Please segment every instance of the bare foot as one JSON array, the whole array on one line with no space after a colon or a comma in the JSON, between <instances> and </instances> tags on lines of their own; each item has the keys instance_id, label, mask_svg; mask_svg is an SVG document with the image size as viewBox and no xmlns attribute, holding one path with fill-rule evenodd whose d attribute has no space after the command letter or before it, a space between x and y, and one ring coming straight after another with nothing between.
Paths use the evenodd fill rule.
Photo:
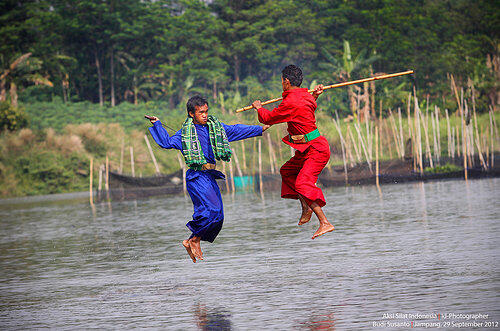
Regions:
<instances>
[{"instance_id":1,"label":"bare foot","mask_svg":"<svg viewBox=\"0 0 500 331\"><path fill-rule=\"evenodd\" d=\"M190 257L193 261L195 263L196 263L196 259L192 251L191 247L189 243L189 240L183 240L182 244L185 248Z\"/></svg>"},{"instance_id":2,"label":"bare foot","mask_svg":"<svg viewBox=\"0 0 500 331\"><path fill-rule=\"evenodd\" d=\"M312 209L310 208L306 209L302 209L302 214L298 223L299 226L304 224L310 221L311 217L313 213Z\"/></svg>"},{"instance_id":3,"label":"bare foot","mask_svg":"<svg viewBox=\"0 0 500 331\"><path fill-rule=\"evenodd\" d=\"M313 234L312 239L314 239L328 232L330 232L334 230L334 226L331 224L327 222L328 223L321 224L317 231Z\"/></svg>"},{"instance_id":4,"label":"bare foot","mask_svg":"<svg viewBox=\"0 0 500 331\"><path fill-rule=\"evenodd\" d=\"M195 257L199 259L203 260L203 254L201 250L200 240L196 240L190 239L189 241L190 247Z\"/></svg>"}]
</instances>

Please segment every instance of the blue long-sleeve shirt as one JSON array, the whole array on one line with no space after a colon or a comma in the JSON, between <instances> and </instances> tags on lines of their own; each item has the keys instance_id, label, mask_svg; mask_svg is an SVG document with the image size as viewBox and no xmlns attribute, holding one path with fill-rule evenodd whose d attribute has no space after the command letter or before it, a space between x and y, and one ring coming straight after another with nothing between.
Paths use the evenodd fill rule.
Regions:
<instances>
[{"instance_id":1,"label":"blue long-sleeve shirt","mask_svg":"<svg viewBox=\"0 0 500 331\"><path fill-rule=\"evenodd\" d=\"M182 151L181 130L170 136L159 120L158 120L149 129L150 133L157 144L161 147L167 149L176 149ZM240 140L262 135L262 127L258 125L243 125L245 124L227 125L222 123L226 133L229 142ZM210 142L208 125L204 125L194 124L198 135L198 139L202 148L203 153L208 163L215 164L216 163L214 154Z\"/></svg>"}]
</instances>

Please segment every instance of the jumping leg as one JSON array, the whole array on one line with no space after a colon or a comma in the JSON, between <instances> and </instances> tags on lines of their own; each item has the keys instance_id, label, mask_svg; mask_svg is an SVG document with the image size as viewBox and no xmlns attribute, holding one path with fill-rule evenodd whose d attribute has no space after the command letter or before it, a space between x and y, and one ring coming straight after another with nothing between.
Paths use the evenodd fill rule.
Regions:
<instances>
[{"instance_id":1,"label":"jumping leg","mask_svg":"<svg viewBox=\"0 0 500 331\"><path fill-rule=\"evenodd\" d=\"M311 203L311 208L318 218L320 224L318 230L313 234L312 239L314 239L328 232L330 232L334 230L334 225L330 224L320 206L315 202Z\"/></svg>"},{"instance_id":2,"label":"jumping leg","mask_svg":"<svg viewBox=\"0 0 500 331\"><path fill-rule=\"evenodd\" d=\"M301 195L299 195L299 199L301 203L302 213L300 219L298 223L299 226L304 224L310 221L313 211L307 204L303 196Z\"/></svg>"},{"instance_id":3,"label":"jumping leg","mask_svg":"<svg viewBox=\"0 0 500 331\"><path fill-rule=\"evenodd\" d=\"M191 259L192 259L193 263L196 263L196 258L191 248L189 241L189 239L185 239L187 240L183 240L182 244L185 248Z\"/></svg>"},{"instance_id":4,"label":"jumping leg","mask_svg":"<svg viewBox=\"0 0 500 331\"><path fill-rule=\"evenodd\" d=\"M200 241L201 243L201 237L195 237L197 236L193 237L189 240L189 243L191 250L196 258L203 260L203 254L201 248Z\"/></svg>"}]
</instances>

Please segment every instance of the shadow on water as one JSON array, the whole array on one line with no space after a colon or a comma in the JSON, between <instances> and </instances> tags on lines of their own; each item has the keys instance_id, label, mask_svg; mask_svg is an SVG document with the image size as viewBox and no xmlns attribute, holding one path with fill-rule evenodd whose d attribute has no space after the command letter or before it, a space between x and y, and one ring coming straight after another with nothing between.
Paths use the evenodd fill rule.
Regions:
<instances>
[{"instance_id":1,"label":"shadow on water","mask_svg":"<svg viewBox=\"0 0 500 331\"><path fill-rule=\"evenodd\" d=\"M213 308L208 308L203 304L198 303L193 307L193 311L196 321L199 330L207 331L224 330L232 330L231 323L231 316L228 312L221 309Z\"/></svg>"}]
</instances>

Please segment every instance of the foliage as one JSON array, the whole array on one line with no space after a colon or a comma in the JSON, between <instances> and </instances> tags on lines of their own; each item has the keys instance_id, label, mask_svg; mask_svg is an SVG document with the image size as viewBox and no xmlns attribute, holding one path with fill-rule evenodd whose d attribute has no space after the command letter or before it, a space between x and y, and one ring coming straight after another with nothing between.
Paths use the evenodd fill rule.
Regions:
<instances>
[{"instance_id":1,"label":"foliage","mask_svg":"<svg viewBox=\"0 0 500 331\"><path fill-rule=\"evenodd\" d=\"M440 166L436 166L432 168L429 167L424 169L424 173L429 174L437 174L455 172L459 171L463 171L463 168L456 165L450 163L446 163L445 165Z\"/></svg>"},{"instance_id":2,"label":"foliage","mask_svg":"<svg viewBox=\"0 0 500 331\"><path fill-rule=\"evenodd\" d=\"M3 131L8 130L12 131L20 129L27 126L28 124L27 118L23 109L18 107L13 107L10 103L6 102L0 102L0 133Z\"/></svg>"},{"instance_id":3,"label":"foliage","mask_svg":"<svg viewBox=\"0 0 500 331\"><path fill-rule=\"evenodd\" d=\"M210 98L210 103L222 106L221 92L225 101L239 95L244 102L256 96L263 100L271 83L279 83L279 75L284 64L295 63L303 67L306 79L327 83L352 75L354 80L368 74L368 64L376 74L415 69L415 82L406 77L384 82L384 89L377 89L376 97L393 106L401 106L401 93L390 93L393 88L409 93L415 85L419 94L444 97L443 103L454 100L448 84L447 74L453 74L459 85L464 86L471 79L477 92L478 111L486 111L498 101L498 65L493 65L500 55L500 5L498 1L481 0L477 1L422 0L416 1L333 1L263 0L241 1L217 0L212 1L190 0L132 0L96 2L91 0L69 1L3 1L0 7L3 14L0 18L0 53L4 64L30 52L33 65L29 73L12 77L23 102L50 101L57 97L66 102L72 101L110 104L150 102L166 102L171 110L183 104L189 95L200 93ZM346 111L353 100L344 88L322 104ZM41 86L50 81L54 86Z\"/></svg>"}]
</instances>

